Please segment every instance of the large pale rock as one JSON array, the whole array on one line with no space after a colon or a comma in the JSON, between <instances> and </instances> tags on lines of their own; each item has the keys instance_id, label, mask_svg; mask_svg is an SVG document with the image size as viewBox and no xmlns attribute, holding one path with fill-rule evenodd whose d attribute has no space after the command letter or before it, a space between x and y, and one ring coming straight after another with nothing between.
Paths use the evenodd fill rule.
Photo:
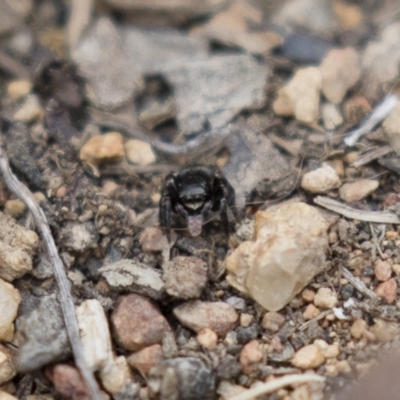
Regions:
<instances>
[{"instance_id":1,"label":"large pale rock","mask_svg":"<svg viewBox=\"0 0 400 400\"><path fill-rule=\"evenodd\" d=\"M22 276L26 273L32 270L32 258L38 246L38 237L36 233L21 226L12 218L0 212L0 278L9 281L11 281Z\"/></svg>"},{"instance_id":2,"label":"large pale rock","mask_svg":"<svg viewBox=\"0 0 400 400\"><path fill-rule=\"evenodd\" d=\"M10 284L0 279L0 341L11 341L13 337L14 333L14 328L13 321L16 319L18 307L21 301L21 297L17 289L16 289Z\"/></svg>"},{"instance_id":3,"label":"large pale rock","mask_svg":"<svg viewBox=\"0 0 400 400\"><path fill-rule=\"evenodd\" d=\"M298 70L290 81L283 87L279 90L277 99L273 102L273 110L277 115L288 116L294 115L297 120L306 123L313 123L319 117L319 109L321 82L322 82L321 74L318 68L314 67L306 67Z\"/></svg>"},{"instance_id":4,"label":"large pale rock","mask_svg":"<svg viewBox=\"0 0 400 400\"><path fill-rule=\"evenodd\" d=\"M244 241L227 259L226 264L228 272L227 280L234 287L251 297L267 310L274 311L280 310L318 274L326 269L325 254L328 248L328 239L327 230L331 222L316 208L303 203L289 203L280 206L269 212L257 212L255 223L255 241Z\"/></svg>"}]
</instances>

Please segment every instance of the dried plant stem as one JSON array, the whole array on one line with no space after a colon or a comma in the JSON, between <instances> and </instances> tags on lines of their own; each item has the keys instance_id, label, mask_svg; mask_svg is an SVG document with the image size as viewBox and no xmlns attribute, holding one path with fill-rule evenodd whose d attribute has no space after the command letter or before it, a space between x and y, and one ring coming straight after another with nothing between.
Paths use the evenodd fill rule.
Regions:
<instances>
[{"instance_id":1,"label":"dried plant stem","mask_svg":"<svg viewBox=\"0 0 400 400\"><path fill-rule=\"evenodd\" d=\"M65 273L64 267L60 258L53 238L44 213L27 187L18 180L13 174L10 169L8 159L4 150L0 145L0 170L3 176L5 182L10 191L23 201L32 214L38 229L41 235L51 263L53 267L54 275L59 288L60 294L59 298L66 329L76 364L85 380L90 388L93 399L100 400L101 398L97 383L92 373L88 368L84 359L84 355L82 345L80 339L78 326L75 313L74 305L70 291L70 284Z\"/></svg>"},{"instance_id":2,"label":"dried plant stem","mask_svg":"<svg viewBox=\"0 0 400 400\"><path fill-rule=\"evenodd\" d=\"M347 269L341 265L340 270L340 271L344 278L359 291L359 292L373 300L379 300L379 296L376 293L369 289L367 287L359 278L353 276L351 272Z\"/></svg>"},{"instance_id":3,"label":"dried plant stem","mask_svg":"<svg viewBox=\"0 0 400 400\"><path fill-rule=\"evenodd\" d=\"M357 210L331 198L322 196L318 196L314 199L314 203L320 206L344 216L347 218L363 221L369 222L389 224L400 224L400 220L399 216L394 213L390 212L382 211L373 211Z\"/></svg>"},{"instance_id":4,"label":"dried plant stem","mask_svg":"<svg viewBox=\"0 0 400 400\"><path fill-rule=\"evenodd\" d=\"M248 390L236 396L229 398L229 400L252 400L257 397L266 394L273 392L279 389L292 384L304 383L311 382L324 382L325 378L317 375L309 374L297 374L295 375L289 375L282 377Z\"/></svg>"}]
</instances>

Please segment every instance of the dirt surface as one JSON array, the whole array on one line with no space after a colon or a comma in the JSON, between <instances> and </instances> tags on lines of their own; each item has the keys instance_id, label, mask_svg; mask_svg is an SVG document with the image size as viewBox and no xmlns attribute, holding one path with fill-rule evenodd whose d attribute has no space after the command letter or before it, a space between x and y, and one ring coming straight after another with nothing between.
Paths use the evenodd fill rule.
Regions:
<instances>
[{"instance_id":1,"label":"dirt surface","mask_svg":"<svg viewBox=\"0 0 400 400\"><path fill-rule=\"evenodd\" d=\"M320 376L324 381L287 385L258 398L275 400L338 399L343 389L371 369L383 352L397 346L400 320L399 151L398 89L400 58L400 10L397 2L308 0L274 1L208 1L26 0L19 2L0 2L0 105L1 143L15 176L28 187L43 210L69 280L87 366L95 374L103 399L239 399L250 389L289 375ZM91 399L90 390L77 369L67 337L53 267L30 211L0 176L0 399ZM191 196L199 187L214 182L208 212L195 212L187 219L178 210L196 207L182 193L187 189ZM192 164L212 165L206 177L179 171ZM384 370L369 376L380 380L388 400L392 376ZM366 118L377 114L376 118L363 130Z\"/></svg>"}]
</instances>

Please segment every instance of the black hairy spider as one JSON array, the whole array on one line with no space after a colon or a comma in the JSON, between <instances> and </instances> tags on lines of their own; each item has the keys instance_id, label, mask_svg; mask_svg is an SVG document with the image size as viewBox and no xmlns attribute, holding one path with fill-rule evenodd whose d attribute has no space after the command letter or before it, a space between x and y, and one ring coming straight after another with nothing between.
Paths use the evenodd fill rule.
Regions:
<instances>
[{"instance_id":1,"label":"black hairy spider","mask_svg":"<svg viewBox=\"0 0 400 400\"><path fill-rule=\"evenodd\" d=\"M232 209L233 213L236 218L235 203L235 194L234 190L217 166L195 164L183 167L180 171L168 175L165 180L161 194L160 205L160 224L165 230L169 242L170 241L171 223L171 212L178 213L186 218L189 231L192 236L200 236L202 229L202 225L207 215L210 211L217 211L220 213L225 232L228 236L229 232L228 208Z\"/></svg>"}]
</instances>

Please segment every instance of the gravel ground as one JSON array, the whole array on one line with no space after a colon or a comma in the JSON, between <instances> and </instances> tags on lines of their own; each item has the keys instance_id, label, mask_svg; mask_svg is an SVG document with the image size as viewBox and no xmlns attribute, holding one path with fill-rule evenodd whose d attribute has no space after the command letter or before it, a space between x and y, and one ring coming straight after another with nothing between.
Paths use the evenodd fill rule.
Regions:
<instances>
[{"instance_id":1,"label":"gravel ground","mask_svg":"<svg viewBox=\"0 0 400 400\"><path fill-rule=\"evenodd\" d=\"M397 99L400 59L400 9L397 2L306 0L274 1L126 0L24 0L16 3L0 1L0 97L1 147L0 216L0 400L103 399L221 400L268 399L273 400L376 399L375 387L385 399L397 399L397 352L400 317L399 282L400 266L399 103ZM28 190L20 194L7 178L7 164ZM381 369L374 370L379 358L390 359ZM364 374L357 392L347 392ZM31 204L38 204L44 214L32 212ZM56 252L48 253L54 239Z\"/></svg>"}]
</instances>

